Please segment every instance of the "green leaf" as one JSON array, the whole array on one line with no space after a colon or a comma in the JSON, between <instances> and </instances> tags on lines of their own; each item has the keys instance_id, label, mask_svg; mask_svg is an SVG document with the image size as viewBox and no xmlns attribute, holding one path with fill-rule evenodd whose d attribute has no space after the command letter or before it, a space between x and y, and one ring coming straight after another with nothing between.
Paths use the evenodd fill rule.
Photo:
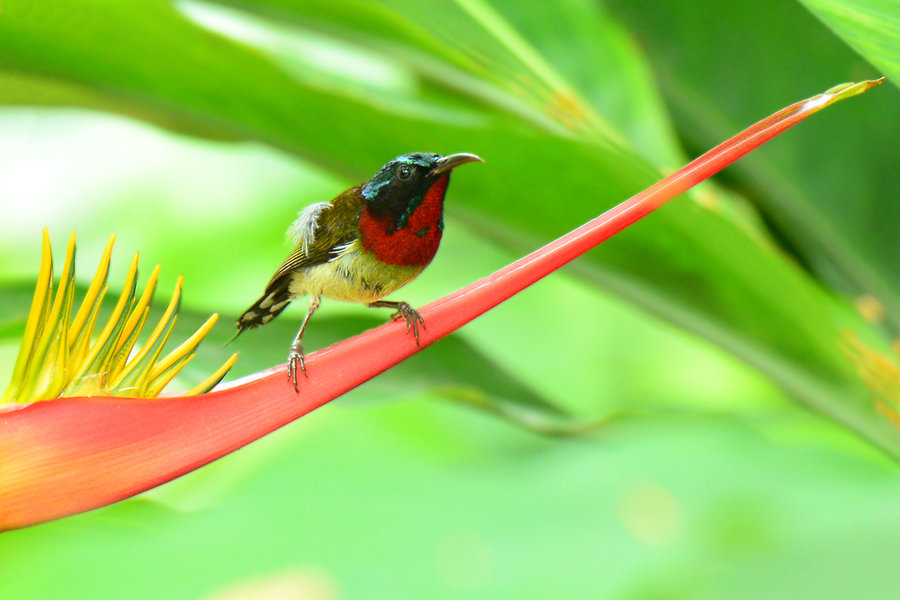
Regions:
<instances>
[{"instance_id":1,"label":"green leaf","mask_svg":"<svg viewBox=\"0 0 900 600\"><path fill-rule=\"evenodd\" d=\"M586 0L563 0L551 3L539 2L524 3L513 0L499 0L491 2L509 23L559 75L589 107L606 120L625 138L632 149L656 166L675 169L687 160L679 145L667 112L652 76L651 64L635 49L626 30L603 9L599 3Z\"/></svg>"},{"instance_id":2,"label":"green leaf","mask_svg":"<svg viewBox=\"0 0 900 600\"><path fill-rule=\"evenodd\" d=\"M730 171L729 183L761 209L791 253L796 253L801 263L834 288L853 296L872 295L886 308L886 324L895 337L900 333L900 244L893 225L900 219L900 205L893 201L900 179L896 169L900 92L895 87L883 86L861 103L847 104L823 116L820 126L801 126L763 151L746 158ZM607 0L612 12L629 24L635 43L642 45L653 62L682 137L699 152L763 113L784 94L802 96L832 82L882 75L862 60L796 2L762 0L752 3L724 3L707 0L661 3L656 2ZM877 24L881 32L869 38L897 60L898 55L887 40L892 30L889 20ZM854 2L840 2L841 7L859 6ZM887 11L892 3L880 3Z\"/></svg>"},{"instance_id":3,"label":"green leaf","mask_svg":"<svg viewBox=\"0 0 900 600\"><path fill-rule=\"evenodd\" d=\"M649 68L631 46L623 30L594 4L585 0L563 0L554 4L472 0L431 4L420 9L396 1L360 2L353 0L328 1L264 0L257 2L219 0L224 4L273 18L258 25L264 27L285 20L299 27L306 37L313 31L338 37L346 48L377 52L413 71L425 85L438 85L443 93L428 98L446 102L448 91L468 97L482 105L513 114L552 131L581 131L586 140L599 141L591 128L616 138L624 137L635 148L658 163L676 167L683 160L650 77ZM297 55L284 49L284 37L265 43L258 36L241 36L251 43L260 43L278 60L289 66ZM329 71L325 66L307 60L303 70ZM245 23L247 16L237 12L232 17Z\"/></svg>"},{"instance_id":4,"label":"green leaf","mask_svg":"<svg viewBox=\"0 0 900 600\"><path fill-rule=\"evenodd\" d=\"M900 8L897 3L890 0L800 0L809 10L861 55L881 70L894 85L900 85Z\"/></svg>"}]
</instances>

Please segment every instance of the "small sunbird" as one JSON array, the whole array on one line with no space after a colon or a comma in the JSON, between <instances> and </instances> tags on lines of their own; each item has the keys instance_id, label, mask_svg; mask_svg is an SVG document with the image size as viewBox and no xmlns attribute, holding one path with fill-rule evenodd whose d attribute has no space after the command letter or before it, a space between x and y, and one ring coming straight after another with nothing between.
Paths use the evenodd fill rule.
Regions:
<instances>
[{"instance_id":1,"label":"small sunbird","mask_svg":"<svg viewBox=\"0 0 900 600\"><path fill-rule=\"evenodd\" d=\"M268 283L263 294L236 322L238 336L245 330L267 324L277 316L298 296L309 295L308 311L289 350L289 378L298 391L298 370L306 374L302 338L310 319L319 306L322 297L395 309L392 319L403 318L418 344L419 324L425 325L421 315L407 303L382 299L418 276L435 256L443 231L443 204L452 169L468 162L484 162L475 154L461 153L444 156L431 153L413 153L400 156L386 163L369 181L346 190L329 202L314 203L302 210L287 233L294 245L293 250Z\"/></svg>"}]
</instances>

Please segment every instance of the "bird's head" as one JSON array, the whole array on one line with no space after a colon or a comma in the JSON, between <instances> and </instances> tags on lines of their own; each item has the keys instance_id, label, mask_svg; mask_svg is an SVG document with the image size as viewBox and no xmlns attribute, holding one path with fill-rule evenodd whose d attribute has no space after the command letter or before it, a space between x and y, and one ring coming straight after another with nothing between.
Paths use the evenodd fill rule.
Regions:
<instances>
[{"instance_id":1,"label":"bird's head","mask_svg":"<svg viewBox=\"0 0 900 600\"><path fill-rule=\"evenodd\" d=\"M462 153L443 156L432 153L411 153L397 157L386 164L361 188L361 193L366 203L366 210L371 216L380 221L386 221L391 229L396 230L402 229L416 210L423 202L427 195L439 193L438 201L442 202L450 172L454 167L473 161L483 162L481 158L473 154Z\"/></svg>"}]
</instances>

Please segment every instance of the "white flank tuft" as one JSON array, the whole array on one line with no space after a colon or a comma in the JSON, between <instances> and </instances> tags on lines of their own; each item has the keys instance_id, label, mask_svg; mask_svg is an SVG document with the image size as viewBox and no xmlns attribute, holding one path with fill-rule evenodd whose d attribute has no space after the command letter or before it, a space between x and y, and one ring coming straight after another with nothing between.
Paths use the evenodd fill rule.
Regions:
<instances>
[{"instance_id":1,"label":"white flank tuft","mask_svg":"<svg viewBox=\"0 0 900 600\"><path fill-rule=\"evenodd\" d=\"M299 213L297 218L288 230L287 235L295 246L300 246L304 255L308 256L308 249L310 244L314 242L319 216L327 209L331 207L331 202L319 202L308 206Z\"/></svg>"}]
</instances>

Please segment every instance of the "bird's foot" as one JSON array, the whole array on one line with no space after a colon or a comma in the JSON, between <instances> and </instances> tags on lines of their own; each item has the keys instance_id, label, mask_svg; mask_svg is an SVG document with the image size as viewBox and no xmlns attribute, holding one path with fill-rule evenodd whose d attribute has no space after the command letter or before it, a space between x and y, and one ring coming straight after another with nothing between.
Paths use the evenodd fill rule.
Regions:
<instances>
[{"instance_id":1,"label":"bird's foot","mask_svg":"<svg viewBox=\"0 0 900 600\"><path fill-rule=\"evenodd\" d=\"M305 365L305 360L302 345L299 341L295 341L292 345L289 354L289 379L292 382L296 392L299 393L298 380L298 370L302 372L304 376L307 376Z\"/></svg>"},{"instance_id":2,"label":"bird's foot","mask_svg":"<svg viewBox=\"0 0 900 600\"><path fill-rule=\"evenodd\" d=\"M418 312L407 303L401 302L396 305L397 311L390 317L394 320L404 319L407 325L408 333L412 331L417 345L419 345L419 334L418 327L420 323L424 330L425 327L424 319Z\"/></svg>"}]
</instances>

